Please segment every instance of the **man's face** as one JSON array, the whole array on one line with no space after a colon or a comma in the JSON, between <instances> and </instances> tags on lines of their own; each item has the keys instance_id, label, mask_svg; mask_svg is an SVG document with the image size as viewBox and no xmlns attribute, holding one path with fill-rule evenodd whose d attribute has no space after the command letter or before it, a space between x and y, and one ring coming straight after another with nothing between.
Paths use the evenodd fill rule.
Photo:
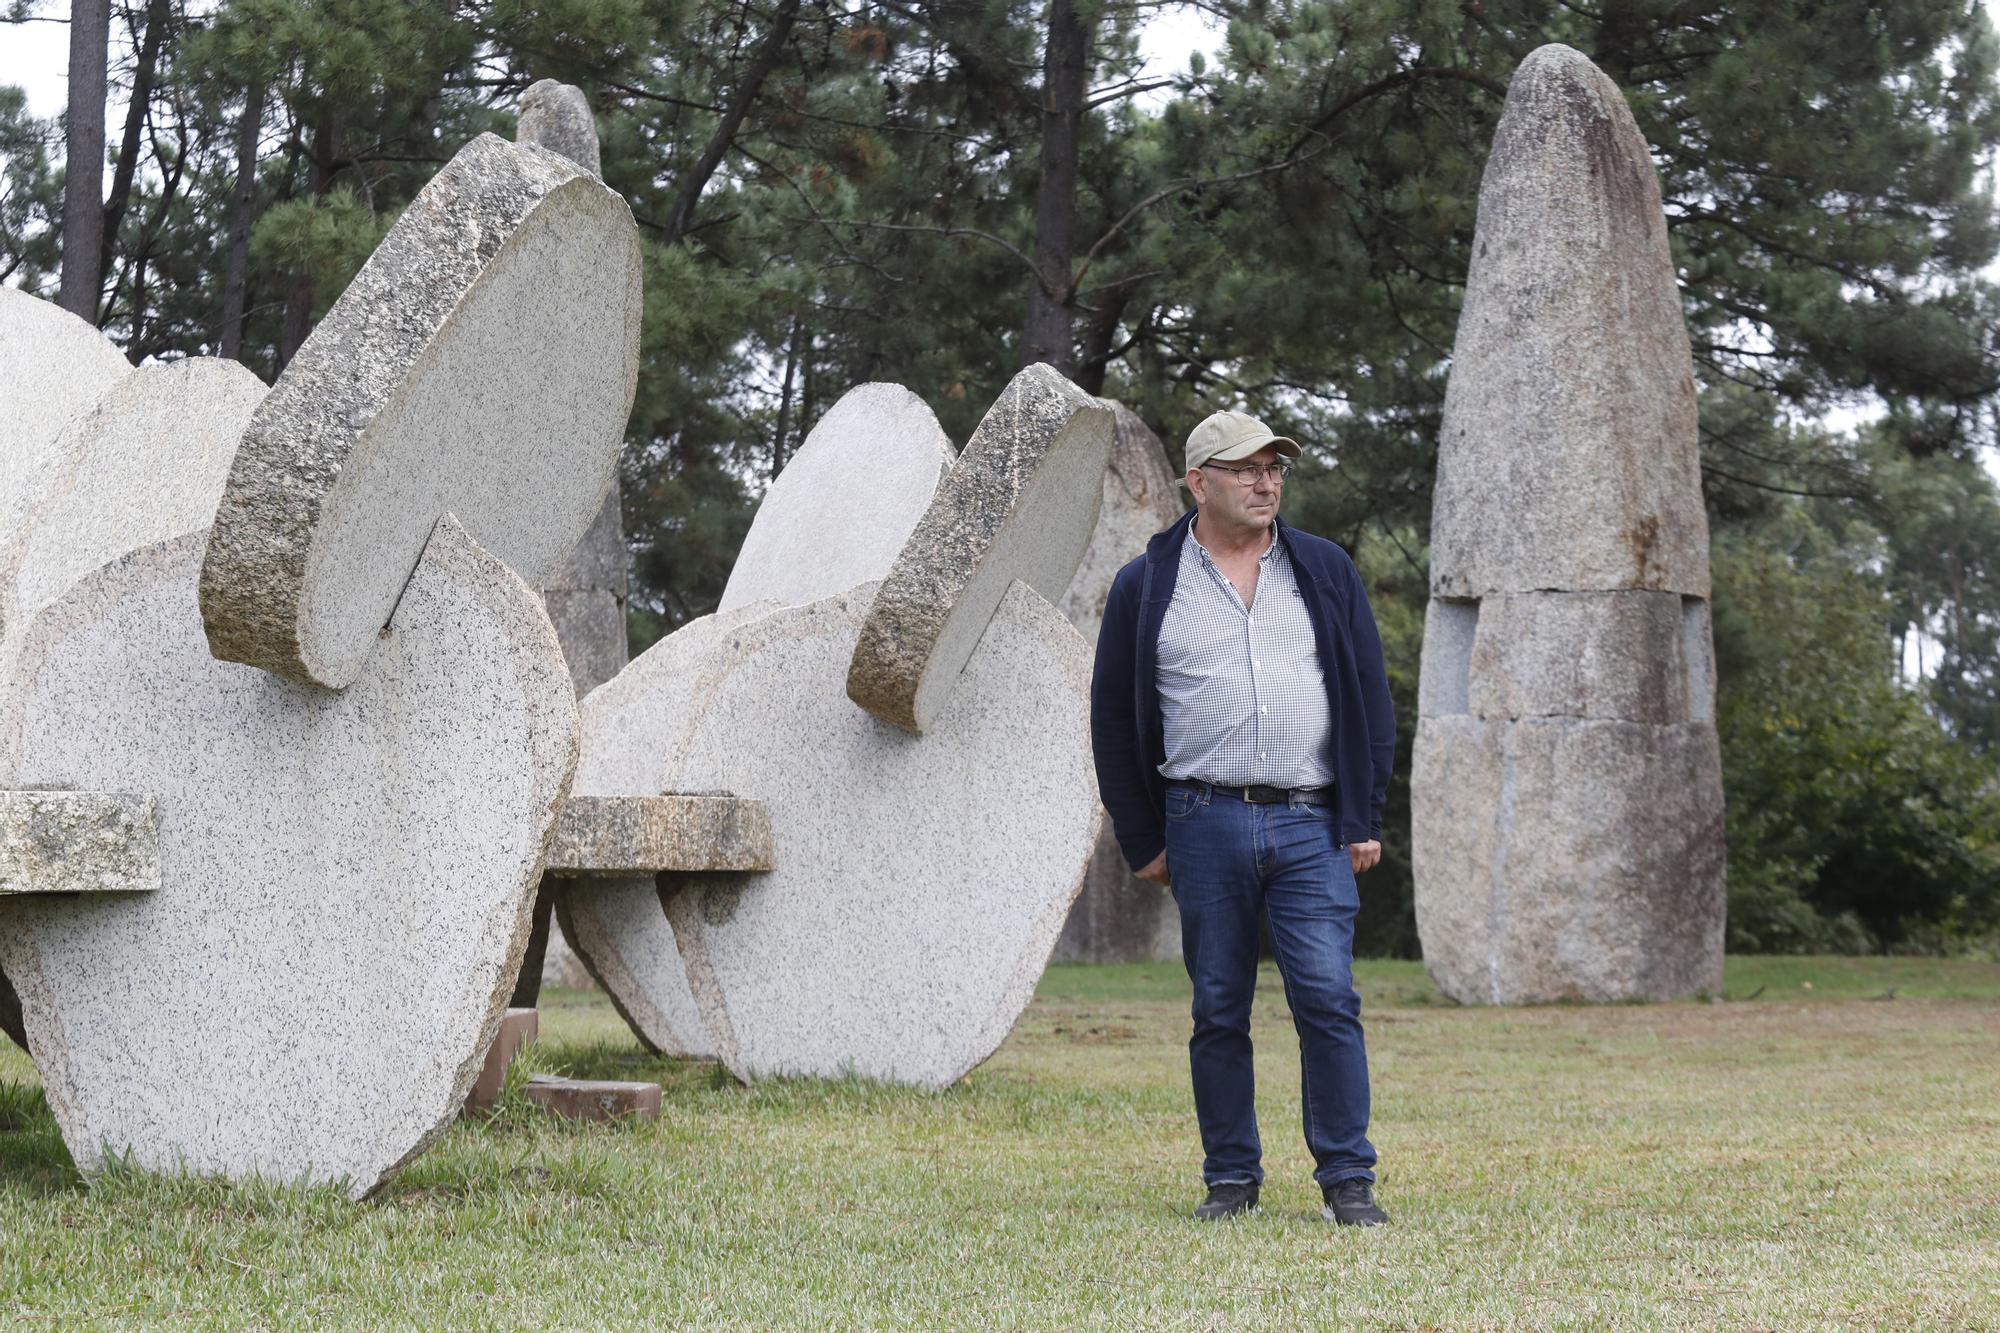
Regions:
<instances>
[{"instance_id":1,"label":"man's face","mask_svg":"<svg viewBox=\"0 0 2000 1333\"><path fill-rule=\"evenodd\" d=\"M1187 483L1203 514L1213 516L1223 526L1257 529L1269 528L1277 517L1282 486L1266 472L1252 486L1241 485L1242 478L1225 469L1260 467L1278 461L1280 456L1275 445L1268 445L1246 458L1216 463L1188 470Z\"/></svg>"}]
</instances>

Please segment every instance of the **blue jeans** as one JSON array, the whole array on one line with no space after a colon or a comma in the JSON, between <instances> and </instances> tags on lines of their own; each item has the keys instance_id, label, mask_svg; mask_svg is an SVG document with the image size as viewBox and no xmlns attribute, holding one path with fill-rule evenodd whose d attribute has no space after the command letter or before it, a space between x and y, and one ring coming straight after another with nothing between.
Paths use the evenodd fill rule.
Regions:
<instances>
[{"instance_id":1,"label":"blue jeans","mask_svg":"<svg viewBox=\"0 0 2000 1333\"><path fill-rule=\"evenodd\" d=\"M1271 937L1300 1042L1305 1140L1317 1163L1314 1177L1323 1187L1351 1178L1374 1179L1375 1151L1366 1137L1371 1098L1358 996L1352 985L1352 941L1359 900L1351 862L1334 829L1334 810L1300 802L1253 805L1202 784L1174 783L1167 792L1167 855L1172 887L1181 916L1184 961L1193 986L1193 1032L1189 1045L1194 1097L1205 1154L1203 1173L1206 1184L1262 1182L1261 1145L1256 1119L1250 1017L1259 956L1259 910L1268 916Z\"/></svg>"}]
</instances>

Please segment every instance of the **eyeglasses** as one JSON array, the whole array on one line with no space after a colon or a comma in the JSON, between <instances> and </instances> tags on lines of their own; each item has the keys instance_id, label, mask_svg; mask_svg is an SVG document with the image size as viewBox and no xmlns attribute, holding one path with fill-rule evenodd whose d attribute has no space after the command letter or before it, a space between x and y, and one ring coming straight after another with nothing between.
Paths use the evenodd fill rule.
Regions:
<instances>
[{"instance_id":1,"label":"eyeglasses","mask_svg":"<svg viewBox=\"0 0 2000 1333\"><path fill-rule=\"evenodd\" d=\"M1275 485L1282 486L1295 467L1292 462L1280 461L1259 465L1255 464L1244 467L1232 467L1214 463L1206 463L1199 465L1233 475L1240 486L1251 487L1267 474Z\"/></svg>"}]
</instances>

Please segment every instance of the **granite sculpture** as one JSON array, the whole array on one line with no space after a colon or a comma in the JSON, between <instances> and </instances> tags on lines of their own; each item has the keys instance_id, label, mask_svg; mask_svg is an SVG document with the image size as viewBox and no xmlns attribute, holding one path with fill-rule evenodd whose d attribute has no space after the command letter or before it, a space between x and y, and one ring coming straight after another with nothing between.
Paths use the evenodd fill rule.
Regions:
<instances>
[{"instance_id":1,"label":"granite sculpture","mask_svg":"<svg viewBox=\"0 0 2000 1333\"><path fill-rule=\"evenodd\" d=\"M629 659L626 616L629 589L619 482L615 468L610 487L591 526L542 585L542 594L558 634L578 700L617 673ZM517 124L517 140L554 151L601 180L600 150L595 121L582 90L546 78L530 86L522 98ZM518 1005L536 1002L542 984L587 988L594 983L552 919L553 886L545 884L515 1001ZM580 446L588 453L595 447L587 438Z\"/></svg>"},{"instance_id":2,"label":"granite sculpture","mask_svg":"<svg viewBox=\"0 0 2000 1333\"><path fill-rule=\"evenodd\" d=\"M628 206L590 173L556 152L483 134L471 141L424 187L287 367L245 430L216 519L202 582L202 612L215 653L310 684L340 688L357 678L440 513L454 513L472 538L533 584L542 583L582 535L611 485L636 382L640 309L638 240Z\"/></svg>"},{"instance_id":3,"label":"granite sculpture","mask_svg":"<svg viewBox=\"0 0 2000 1333\"><path fill-rule=\"evenodd\" d=\"M149 795L160 808L158 891L129 897L9 899L0 926L0 962L19 993L28 1041L71 1156L90 1175L114 1152L147 1169L339 1183L357 1196L373 1190L455 1118L497 1026L525 938L533 888L575 757L575 710L556 639L532 591L447 517L440 522L367 669L343 692L321 691L211 656L196 603L205 533L145 547L91 574L36 620L23 653L18 784Z\"/></svg>"},{"instance_id":4,"label":"granite sculpture","mask_svg":"<svg viewBox=\"0 0 2000 1333\"><path fill-rule=\"evenodd\" d=\"M925 402L900 385L873 383L850 389L813 427L803 445L767 489L734 565L717 610L726 612L760 600L800 605L885 576L932 502L955 457L950 441Z\"/></svg>"},{"instance_id":5,"label":"granite sculpture","mask_svg":"<svg viewBox=\"0 0 2000 1333\"><path fill-rule=\"evenodd\" d=\"M882 578L896 559L956 456L929 406L903 386L864 384L849 391L822 417L763 498L727 582L713 625L733 621L744 606L765 613L781 605L809 603ZM581 966L609 991L639 1038L655 1051L712 1058L717 1052L700 1018L654 878L647 874L593 882L585 892L559 892L556 915L567 940L589 939L575 946ZM696 644L701 632L689 625L656 649L649 671L664 691L693 668L675 654ZM592 749L615 742L608 737L590 742Z\"/></svg>"},{"instance_id":6,"label":"granite sculpture","mask_svg":"<svg viewBox=\"0 0 2000 1333\"><path fill-rule=\"evenodd\" d=\"M101 792L0 790L0 894L33 893L150 892L159 888L157 809L153 797Z\"/></svg>"},{"instance_id":7,"label":"granite sculpture","mask_svg":"<svg viewBox=\"0 0 2000 1333\"><path fill-rule=\"evenodd\" d=\"M545 605L532 585L600 513L636 377L637 236L624 202L555 153L481 136L428 185L267 395L198 362L119 375L59 431L78 491L44 484L26 508L34 523L6 534L7 595L35 611L7 625L4 813L45 820L24 804L51 790L76 796L68 821L79 851L152 850L157 882L61 897L69 882L28 855L10 858L34 882L0 897L0 963L19 995L22 1025L71 1153L87 1174L113 1154L145 1167L338 1183L356 1197L375 1189L455 1119L499 1027L578 754L575 690ZM654 856L676 827L666 806L620 811L584 848ZM736 807L696 812L695 825L737 829L746 814ZM133 468L151 459L157 500L132 485ZM133 803L123 829L106 822L117 800Z\"/></svg>"},{"instance_id":8,"label":"granite sculpture","mask_svg":"<svg viewBox=\"0 0 2000 1333\"><path fill-rule=\"evenodd\" d=\"M1581 54L1555 44L1533 52L1515 73L1482 183L1472 265L1454 352L1440 444L1412 792L1417 917L1427 969L1445 994L1466 1003L1662 999L1720 990L1726 875L1709 607L1708 536L1700 484L1692 362L1656 179L1648 150L1617 87Z\"/></svg>"},{"instance_id":9,"label":"granite sculpture","mask_svg":"<svg viewBox=\"0 0 2000 1333\"><path fill-rule=\"evenodd\" d=\"M72 419L90 408L109 387L132 370L120 351L93 326L55 304L10 287L0 286L0 541L17 532L28 507L48 491L45 471L55 463L57 436Z\"/></svg>"},{"instance_id":10,"label":"granite sculpture","mask_svg":"<svg viewBox=\"0 0 2000 1333\"><path fill-rule=\"evenodd\" d=\"M1016 583L997 610L948 705L918 739L855 709L840 688L875 591L870 584L804 606L752 609L686 627L587 700L579 792L726 789L768 805L777 866L766 875L661 875L651 913L664 909L702 1027L726 1067L740 1078L845 1074L938 1087L954 1082L995 1050L1030 997L1079 885L1100 821L1088 751L1088 648L1040 595ZM619 939L617 957L626 958L636 941ZM599 970L614 996L627 987ZM575 940L596 961L587 933Z\"/></svg>"},{"instance_id":11,"label":"granite sculpture","mask_svg":"<svg viewBox=\"0 0 2000 1333\"><path fill-rule=\"evenodd\" d=\"M1088 750L1088 647L1022 572L1060 590L1072 578L1100 497L1110 412L1042 367L1030 367L1010 387L959 461L945 470L928 411L893 386L868 386L845 399L793 465L824 490L774 488L758 521L796 534L767 546L745 542L743 588L789 596L736 604L672 633L586 701L578 793L614 795L721 789L767 806L776 858L767 874L660 874L566 893L561 908L571 938L638 1034L655 1049L711 1049L738 1078L850 1074L938 1088L957 1080L997 1048L1028 1001L1073 899L1101 822ZM940 686L920 736L859 710L848 696L869 623L884 624L882 592L903 569L904 588L889 610L938 652ZM872 461L910 534L897 551L848 523L841 459ZM901 684L906 704L928 664L915 641L896 645ZM770 570L771 549L828 550L808 571ZM1000 595L982 614L981 578L997 581ZM948 644L955 635L971 640L961 662ZM865 572L874 579L842 588L830 584Z\"/></svg>"},{"instance_id":12,"label":"granite sculpture","mask_svg":"<svg viewBox=\"0 0 2000 1333\"><path fill-rule=\"evenodd\" d=\"M1113 435L1112 412L1048 365L1037 363L1019 372L988 411L882 582L854 652L846 686L849 697L882 720L918 734L939 714L1000 601L1017 579L1051 602L1067 589L1095 528Z\"/></svg>"},{"instance_id":13,"label":"granite sculpture","mask_svg":"<svg viewBox=\"0 0 2000 1333\"><path fill-rule=\"evenodd\" d=\"M1129 406L1113 403L1115 439L1105 474L1098 522L1074 577L1056 606L1094 649L1112 581L1123 565L1144 552L1148 539L1180 519L1187 498L1158 438ZM1179 912L1168 889L1136 878L1126 865L1107 821L1085 876L1082 889L1055 948L1055 962L1179 961L1181 954Z\"/></svg>"},{"instance_id":14,"label":"granite sculpture","mask_svg":"<svg viewBox=\"0 0 2000 1333\"><path fill-rule=\"evenodd\" d=\"M217 362L151 368L140 377L98 329L58 307L15 289L0 288L0 787L8 786L14 753L15 663L33 614L63 590L64 580L129 547L204 526L212 513L220 476L207 480L209 443L240 429L244 418L262 386L242 367L227 367L237 377L220 403L209 404L182 392L193 384L212 383ZM75 799L98 804L107 824L80 810L74 831L81 840L68 856L48 846L14 861L9 893L131 888L134 872L156 885L156 872L131 858L151 855L136 846L121 854L103 840L116 807L134 796L123 793L73 793ZM175 438L129 430L118 414L96 411L100 402L122 388L120 402L157 422L173 422ZM27 1045L17 998L0 973L0 1029L20 1045ZM185 429L197 443L194 450L181 449L177 436ZM193 452L205 465L183 467Z\"/></svg>"}]
</instances>

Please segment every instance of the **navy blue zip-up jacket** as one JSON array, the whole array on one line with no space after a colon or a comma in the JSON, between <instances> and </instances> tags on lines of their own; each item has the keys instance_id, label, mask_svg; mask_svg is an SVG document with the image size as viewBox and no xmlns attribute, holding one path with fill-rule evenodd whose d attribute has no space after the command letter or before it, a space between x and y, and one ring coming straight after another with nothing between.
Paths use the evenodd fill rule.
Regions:
<instances>
[{"instance_id":1,"label":"navy blue zip-up jacket","mask_svg":"<svg viewBox=\"0 0 2000 1333\"><path fill-rule=\"evenodd\" d=\"M1108 596L1097 647L1092 681L1091 730L1099 790L1126 862L1136 871L1153 861L1165 848L1164 729L1156 675L1157 639L1176 584L1181 552L1196 511L1150 539L1146 552L1119 570ZM1314 630L1330 701L1330 743L1342 843L1378 840L1395 748L1394 719L1377 628L1353 560L1338 545L1276 521L1277 539L1286 543Z\"/></svg>"}]
</instances>

